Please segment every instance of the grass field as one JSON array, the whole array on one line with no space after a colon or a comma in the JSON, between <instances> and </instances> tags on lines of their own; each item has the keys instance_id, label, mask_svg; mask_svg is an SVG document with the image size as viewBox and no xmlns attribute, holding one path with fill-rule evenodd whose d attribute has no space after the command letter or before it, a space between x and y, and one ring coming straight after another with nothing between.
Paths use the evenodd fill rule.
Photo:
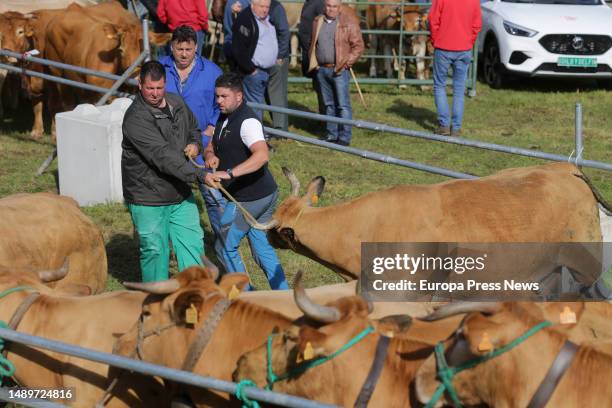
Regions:
<instances>
[{"instance_id":1,"label":"grass field","mask_svg":"<svg viewBox=\"0 0 612 408\"><path fill-rule=\"evenodd\" d=\"M599 90L590 82L527 80L515 84L512 89L494 90L479 82L477 98L466 99L463 135L467 138L537 150L568 156L573 152L574 136L574 107L576 102L582 103L584 114L584 158L612 162L612 91ZM293 170L304 186L312 177L323 175L328 182L318 205L324 206L394 185L412 183L437 183L447 178L396 166L375 162L314 146L287 140L272 141L275 151L269 165L281 189L281 200L288 196L289 186L280 169L285 166ZM511 155L414 139L402 136L354 129L353 146L408 160L425 163L477 175L487 175L505 168L536 164L542 161ZM26 113L16 118L6 118L0 125L0 197L19 192L58 191L56 162L42 177L35 177L35 170L54 147L48 135L41 141L30 140L27 131L32 119ZM355 118L423 131L433 131L437 125L433 95L411 87L403 91L391 86L365 86L364 91L369 110L360 105L356 92L352 93ZM111 290L121 287L120 282L126 280L139 280L138 251L129 214L122 204L112 204L84 208L84 212L102 229L107 247L110 277L107 286ZM304 269L308 286L341 281L333 272L305 258L288 251L278 251L288 277L292 277L299 268ZM316 97L308 85L291 85L289 94L290 108L316 111ZM290 132L324 138L324 123L291 117ZM612 201L612 173L584 169L607 200ZM242 249L248 270L258 288L267 288L264 276L250 259L248 247L245 243ZM207 255L213 255L210 229L205 211L200 218L205 229Z\"/></svg>"}]
</instances>

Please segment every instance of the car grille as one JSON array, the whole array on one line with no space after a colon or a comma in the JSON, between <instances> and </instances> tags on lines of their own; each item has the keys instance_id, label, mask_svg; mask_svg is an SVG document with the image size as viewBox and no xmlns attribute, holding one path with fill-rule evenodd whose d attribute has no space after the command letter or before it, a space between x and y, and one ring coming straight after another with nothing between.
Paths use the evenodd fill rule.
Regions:
<instances>
[{"instance_id":1,"label":"car grille","mask_svg":"<svg viewBox=\"0 0 612 408\"><path fill-rule=\"evenodd\" d=\"M598 73L612 73L612 69L608 65L604 64L600 64L596 67L571 67L559 66L554 63L542 63L535 71L545 71L563 73L574 73L583 74L587 73L591 74Z\"/></svg>"},{"instance_id":2,"label":"car grille","mask_svg":"<svg viewBox=\"0 0 612 408\"><path fill-rule=\"evenodd\" d=\"M540 44L548 51L555 54L588 55L601 55L608 51L612 45L612 40L611 36L601 35L563 34L551 34L543 37L539 40Z\"/></svg>"}]
</instances>

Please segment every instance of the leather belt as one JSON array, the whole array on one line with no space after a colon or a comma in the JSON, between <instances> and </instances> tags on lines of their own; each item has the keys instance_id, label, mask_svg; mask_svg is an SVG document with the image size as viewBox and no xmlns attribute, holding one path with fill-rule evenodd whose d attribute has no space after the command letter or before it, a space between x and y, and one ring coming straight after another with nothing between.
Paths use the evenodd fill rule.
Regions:
<instances>
[{"instance_id":1,"label":"leather belt","mask_svg":"<svg viewBox=\"0 0 612 408\"><path fill-rule=\"evenodd\" d=\"M335 64L321 64L322 67L329 68L334 68L335 66Z\"/></svg>"}]
</instances>

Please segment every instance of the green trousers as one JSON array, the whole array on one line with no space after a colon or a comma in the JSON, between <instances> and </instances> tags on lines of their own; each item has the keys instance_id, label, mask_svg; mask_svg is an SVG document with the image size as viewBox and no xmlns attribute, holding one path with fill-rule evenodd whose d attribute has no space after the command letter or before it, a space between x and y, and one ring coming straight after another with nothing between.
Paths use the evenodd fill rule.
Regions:
<instances>
[{"instance_id":1,"label":"green trousers","mask_svg":"<svg viewBox=\"0 0 612 408\"><path fill-rule=\"evenodd\" d=\"M177 258L179 271L191 266L202 264L201 256L204 252L204 234L200 224L199 212L192 195L189 198L178 204L159 206L148 206L133 204L127 204L136 230L139 236L140 256L140 262L143 283L168 279L169 259L169 241L171 241Z\"/></svg>"}]
</instances>

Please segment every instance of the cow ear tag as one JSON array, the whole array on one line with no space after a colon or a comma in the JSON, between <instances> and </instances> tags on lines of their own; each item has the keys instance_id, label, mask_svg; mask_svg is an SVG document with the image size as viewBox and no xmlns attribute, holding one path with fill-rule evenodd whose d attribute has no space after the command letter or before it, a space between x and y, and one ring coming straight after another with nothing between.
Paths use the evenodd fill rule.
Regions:
<instances>
[{"instance_id":1,"label":"cow ear tag","mask_svg":"<svg viewBox=\"0 0 612 408\"><path fill-rule=\"evenodd\" d=\"M311 343L312 342L307 342L303 353L303 360L310 360L314 358L314 349Z\"/></svg>"},{"instance_id":2,"label":"cow ear tag","mask_svg":"<svg viewBox=\"0 0 612 408\"><path fill-rule=\"evenodd\" d=\"M317 195L315 194L313 194L311 198L311 203L315 205L318 203L318 199L319 199Z\"/></svg>"},{"instance_id":3,"label":"cow ear tag","mask_svg":"<svg viewBox=\"0 0 612 408\"><path fill-rule=\"evenodd\" d=\"M198 312L196 308L192 302L189 307L189 308L186 309L185 314L185 320L187 324L191 324L193 325L197 324L198 320Z\"/></svg>"},{"instance_id":4,"label":"cow ear tag","mask_svg":"<svg viewBox=\"0 0 612 408\"><path fill-rule=\"evenodd\" d=\"M235 299L239 296L240 292L237 287L236 285L232 285L232 287L228 295L228 298L230 301Z\"/></svg>"},{"instance_id":5,"label":"cow ear tag","mask_svg":"<svg viewBox=\"0 0 612 408\"><path fill-rule=\"evenodd\" d=\"M560 323L563 324L575 324L577 321L575 312L572 311L569 307L570 306L565 306L563 310L560 314Z\"/></svg>"},{"instance_id":6,"label":"cow ear tag","mask_svg":"<svg viewBox=\"0 0 612 408\"><path fill-rule=\"evenodd\" d=\"M485 352L490 351L494 348L489 338L488 333L484 332L481 340L478 346L478 351Z\"/></svg>"}]
</instances>

